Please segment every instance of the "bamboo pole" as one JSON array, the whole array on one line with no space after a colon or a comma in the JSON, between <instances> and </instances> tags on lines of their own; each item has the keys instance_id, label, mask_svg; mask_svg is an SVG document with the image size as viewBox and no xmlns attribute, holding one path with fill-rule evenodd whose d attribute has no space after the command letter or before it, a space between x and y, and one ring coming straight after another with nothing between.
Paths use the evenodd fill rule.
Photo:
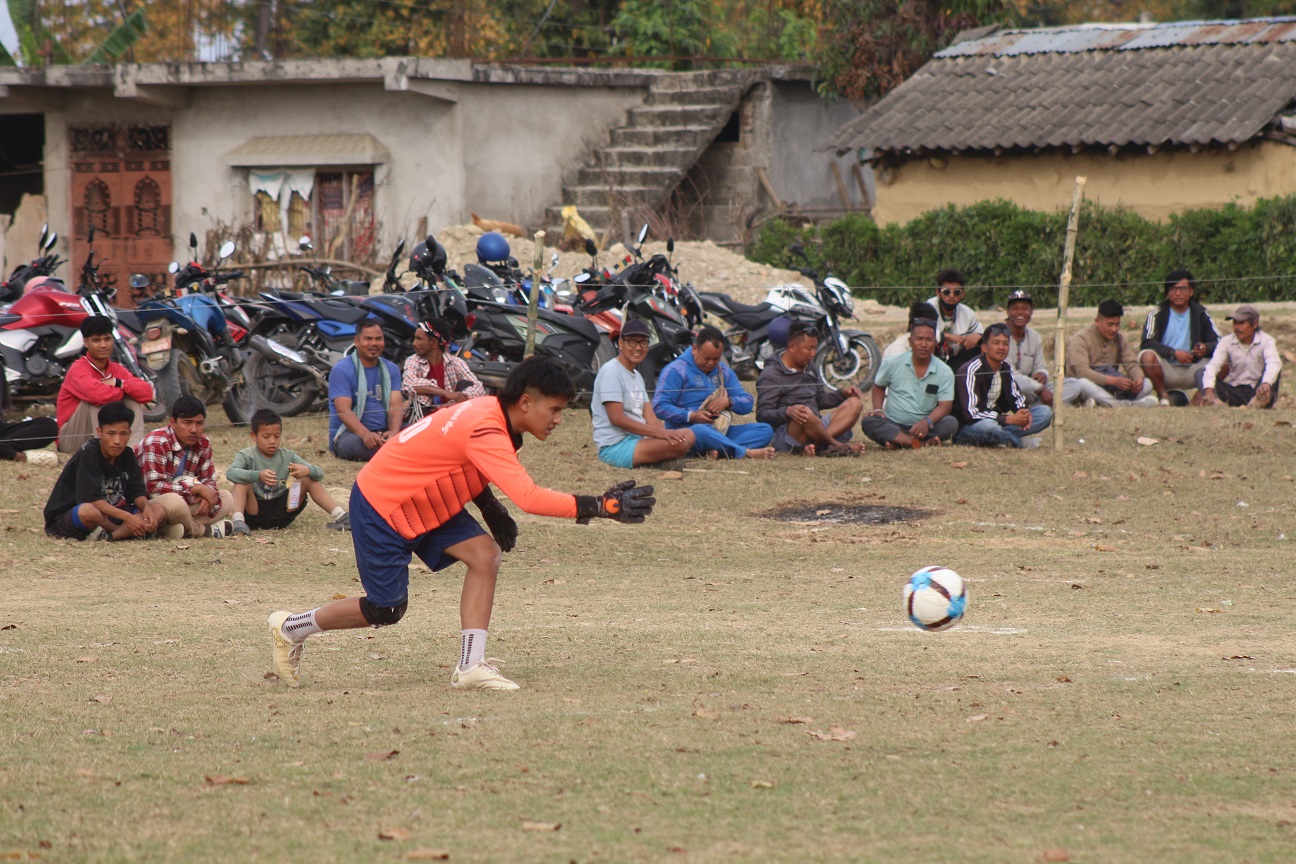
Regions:
<instances>
[{"instance_id":1,"label":"bamboo pole","mask_svg":"<svg viewBox=\"0 0 1296 864\"><path fill-rule=\"evenodd\" d=\"M530 358L534 353L538 314L538 299L540 291L541 274L543 266L545 230L535 232L535 257L530 290L528 300L527 317L528 325L524 356Z\"/></svg>"},{"instance_id":2,"label":"bamboo pole","mask_svg":"<svg viewBox=\"0 0 1296 864\"><path fill-rule=\"evenodd\" d=\"M1058 306L1055 339L1055 364L1053 412L1054 450L1060 453L1064 448L1064 401L1062 397L1065 368L1065 333L1075 245L1078 229L1079 213L1087 178L1077 175L1071 209L1068 220L1064 252L1064 263L1059 285Z\"/></svg>"}]
</instances>

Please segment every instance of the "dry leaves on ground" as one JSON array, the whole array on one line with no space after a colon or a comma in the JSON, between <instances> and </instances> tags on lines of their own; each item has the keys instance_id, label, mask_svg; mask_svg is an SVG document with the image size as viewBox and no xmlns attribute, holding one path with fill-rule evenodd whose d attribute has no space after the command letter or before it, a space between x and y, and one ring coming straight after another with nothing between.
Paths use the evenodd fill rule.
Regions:
<instances>
[{"instance_id":1,"label":"dry leaves on ground","mask_svg":"<svg viewBox=\"0 0 1296 864\"><path fill-rule=\"evenodd\" d=\"M405 855L405 860L416 861L430 861L449 860L451 854L446 850L426 848L412 850Z\"/></svg>"},{"instance_id":2,"label":"dry leaves on ground","mask_svg":"<svg viewBox=\"0 0 1296 864\"><path fill-rule=\"evenodd\" d=\"M368 761L385 761L390 759L399 754L400 750L389 750L391 751L370 752L365 754L364 758Z\"/></svg>"},{"instance_id":3,"label":"dry leaves on ground","mask_svg":"<svg viewBox=\"0 0 1296 864\"><path fill-rule=\"evenodd\" d=\"M809 724L814 722L812 717L806 716L789 716L781 720L781 722L789 724Z\"/></svg>"},{"instance_id":4,"label":"dry leaves on ground","mask_svg":"<svg viewBox=\"0 0 1296 864\"><path fill-rule=\"evenodd\" d=\"M386 841L405 841L411 839L412 836L410 832L402 828L389 828L385 829L380 829L377 834L378 839Z\"/></svg>"},{"instance_id":5,"label":"dry leaves on ground","mask_svg":"<svg viewBox=\"0 0 1296 864\"><path fill-rule=\"evenodd\" d=\"M538 832L547 832L558 831L561 827L561 823L544 822L528 820L522 820L521 825L522 830Z\"/></svg>"},{"instance_id":6,"label":"dry leaves on ground","mask_svg":"<svg viewBox=\"0 0 1296 864\"><path fill-rule=\"evenodd\" d=\"M858 735L855 731L836 726L832 726L827 733L814 730L807 730L807 734L815 740L827 742L841 742L853 740Z\"/></svg>"},{"instance_id":7,"label":"dry leaves on ground","mask_svg":"<svg viewBox=\"0 0 1296 864\"><path fill-rule=\"evenodd\" d=\"M247 785L251 782L249 778L238 776L214 775L204 776L205 784L212 786L235 785Z\"/></svg>"}]
</instances>

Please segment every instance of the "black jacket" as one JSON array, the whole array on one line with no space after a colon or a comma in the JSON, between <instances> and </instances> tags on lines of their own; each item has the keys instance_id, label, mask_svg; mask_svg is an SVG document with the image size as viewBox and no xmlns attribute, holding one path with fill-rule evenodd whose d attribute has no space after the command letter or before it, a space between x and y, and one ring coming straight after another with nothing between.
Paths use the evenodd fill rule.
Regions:
<instances>
[{"instance_id":1,"label":"black jacket","mask_svg":"<svg viewBox=\"0 0 1296 864\"><path fill-rule=\"evenodd\" d=\"M1147 318L1140 350L1151 350L1163 358L1171 360L1173 349L1162 342L1168 323L1170 312L1170 303L1166 299ZM1190 345L1205 344L1207 357L1212 355L1221 336L1205 307L1193 300L1189 302Z\"/></svg>"},{"instance_id":2,"label":"black jacket","mask_svg":"<svg viewBox=\"0 0 1296 864\"><path fill-rule=\"evenodd\" d=\"M1013 377L1011 364L1006 361L1002 362L997 373L990 368L982 354L966 362L957 372L955 382L955 412L961 425L965 426L987 419L994 419L1000 426L1005 425L1006 415L1026 407L1026 399L1017 386ZM1000 380L1000 392L997 400L993 405L988 403L988 395L996 374Z\"/></svg>"}]
</instances>

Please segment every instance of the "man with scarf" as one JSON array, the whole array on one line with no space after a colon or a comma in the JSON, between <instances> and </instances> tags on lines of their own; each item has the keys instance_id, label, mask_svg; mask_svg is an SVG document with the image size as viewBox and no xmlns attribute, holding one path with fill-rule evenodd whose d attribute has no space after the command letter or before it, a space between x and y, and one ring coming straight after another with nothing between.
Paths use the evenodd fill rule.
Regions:
<instances>
[{"instance_id":1,"label":"man with scarf","mask_svg":"<svg viewBox=\"0 0 1296 864\"><path fill-rule=\"evenodd\" d=\"M339 459L368 462L392 435L400 430L403 413L401 393L402 382L400 368L382 356L386 342L379 322L373 319L365 319L357 323L354 351L335 365L329 376L329 450Z\"/></svg>"},{"instance_id":2,"label":"man with scarf","mask_svg":"<svg viewBox=\"0 0 1296 864\"><path fill-rule=\"evenodd\" d=\"M448 352L452 331L448 322L440 318L434 318L419 324L413 338L414 354L405 360L403 368L403 392L407 397L406 426L415 423L425 415L452 404L485 395L485 389L464 360Z\"/></svg>"}]
</instances>

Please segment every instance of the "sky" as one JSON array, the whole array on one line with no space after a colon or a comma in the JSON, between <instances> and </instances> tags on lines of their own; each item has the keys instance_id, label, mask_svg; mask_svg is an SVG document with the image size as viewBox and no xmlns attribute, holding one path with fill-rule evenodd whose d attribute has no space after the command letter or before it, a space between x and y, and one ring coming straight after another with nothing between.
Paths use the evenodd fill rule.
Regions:
<instances>
[{"instance_id":1,"label":"sky","mask_svg":"<svg viewBox=\"0 0 1296 864\"><path fill-rule=\"evenodd\" d=\"M0 44L12 55L16 55L18 44L18 40L17 35L10 18L7 4L0 3Z\"/></svg>"}]
</instances>

